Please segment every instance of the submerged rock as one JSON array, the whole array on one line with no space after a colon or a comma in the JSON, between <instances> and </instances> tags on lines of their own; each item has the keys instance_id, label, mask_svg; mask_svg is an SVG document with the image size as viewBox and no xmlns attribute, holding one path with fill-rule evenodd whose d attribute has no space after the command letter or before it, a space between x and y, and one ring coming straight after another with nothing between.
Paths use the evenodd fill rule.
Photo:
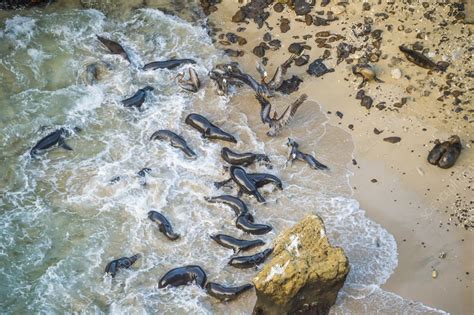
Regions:
<instances>
[{"instance_id":1,"label":"submerged rock","mask_svg":"<svg viewBox=\"0 0 474 315\"><path fill-rule=\"evenodd\" d=\"M272 259L253 280L256 289L257 299L253 314L293 314L299 312L311 314L327 314L331 306L335 303L338 292L343 285L349 270L348 260L342 249L337 247L332 247L329 243L322 220L317 215L309 215L293 227L282 233L276 241Z\"/></svg>"}]
</instances>

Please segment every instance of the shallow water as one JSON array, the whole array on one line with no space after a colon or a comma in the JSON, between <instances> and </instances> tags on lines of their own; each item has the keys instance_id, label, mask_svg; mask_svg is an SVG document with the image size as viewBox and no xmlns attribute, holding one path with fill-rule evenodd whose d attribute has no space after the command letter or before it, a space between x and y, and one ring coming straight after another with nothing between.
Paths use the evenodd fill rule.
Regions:
<instances>
[{"instance_id":1,"label":"shallow water","mask_svg":"<svg viewBox=\"0 0 474 315\"><path fill-rule=\"evenodd\" d=\"M274 164L272 170L258 165L251 170L274 173L284 181L284 191L264 189L265 205L259 204L251 197L244 197L257 221L273 225L274 231L262 237L268 244L281 232L309 213L316 213L324 219L329 237L333 244L343 247L351 263L351 271L333 313L428 313L437 311L381 290L379 286L386 281L397 265L397 250L394 238L381 226L367 218L352 195L348 180L350 175L346 167L352 158L353 145L349 134L326 123L327 119L316 100L309 100L281 136L269 139L259 121L258 107L250 90L243 88L230 97L218 97L206 75L213 65L226 60L213 46L205 28L198 22L190 23L153 9L140 9L118 19L108 18L97 10L67 10L52 13L33 11L14 12L0 24L0 99L2 143L0 225L0 310L10 314L82 312L88 313L231 314L247 314L252 311L255 296L247 293L233 303L221 304L195 286L159 290L157 284L160 277L171 268L188 264L200 264L207 272L209 280L231 285L250 282L257 270L236 270L226 265L232 253L209 240L209 234L220 232L246 238L250 237L235 228L233 212L224 206L208 204L203 197L236 192L228 189L216 190L211 183L225 179L219 152L226 143L205 140L183 122L190 112L200 113L238 138L239 143L230 147L240 151L266 152ZM195 94L184 93L173 82L178 70L139 71L144 63L172 57L195 59L204 88ZM60 126L82 128L67 140L74 152L56 148L32 160L28 151L39 139ZM328 172L313 171L303 164L286 165L286 137L294 137L301 145L301 150L313 153L332 169ZM195 160L186 159L181 152L163 143L149 141L150 134L159 129L170 129L184 136L199 157ZM182 237L174 242L167 240L146 217L150 208L165 213ZM147 84L156 88L140 112L124 108L119 102ZM104 274L104 268L110 260L136 253L143 255L129 270L121 270L113 280ZM108 52L95 38L96 33L122 42L131 57L132 65ZM86 65L99 61L106 62L110 68L97 85L88 85L83 82ZM145 166L152 169L144 185L136 173ZM274 102L279 110L288 103L288 98L279 97ZM122 180L112 185L109 180L119 175Z\"/></svg>"}]
</instances>

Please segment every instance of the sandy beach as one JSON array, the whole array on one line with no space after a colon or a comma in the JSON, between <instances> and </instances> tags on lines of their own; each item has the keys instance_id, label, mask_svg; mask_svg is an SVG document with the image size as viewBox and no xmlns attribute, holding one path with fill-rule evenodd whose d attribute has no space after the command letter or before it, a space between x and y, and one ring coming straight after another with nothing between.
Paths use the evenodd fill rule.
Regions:
<instances>
[{"instance_id":1,"label":"sandy beach","mask_svg":"<svg viewBox=\"0 0 474 315\"><path fill-rule=\"evenodd\" d=\"M286 6L279 14L271 5L264 11L271 13L261 29L253 22L235 23L231 20L240 6L233 1L223 1L209 17L211 24L214 28L216 44L224 49L230 48L244 52L243 56L234 58L247 72L256 77L255 62L262 60L251 51L263 41L265 33L270 32L272 39L281 40L281 48L277 50L265 50L265 56L268 60L267 70L271 76L275 68L290 56L287 48L296 41L312 47L303 51L310 56L308 64L300 67L292 65L285 79L297 74L304 81L297 92L284 98L291 100L301 93L307 93L310 99L320 104L329 117L329 123L349 133L354 147L353 162L346 166L354 173L350 180L354 196L371 219L379 223L395 236L398 246L398 268L382 288L401 296L453 314L466 314L473 311L474 238L472 233L474 157L472 150L473 136L472 76L466 74L473 70L472 55L472 25L462 23L453 16L452 4L443 5L435 4L424 7L421 3L403 4L379 4L375 1L350 1L339 7L332 3L322 8L317 4L313 12L325 18L327 10L342 11L328 26L307 25L303 16L298 16ZM331 56L323 62L336 71L317 78L305 73L309 63L323 55L325 48L317 48L316 33L326 31L344 36L344 41L358 47L364 47L363 38L355 37L350 27L364 21L365 16L373 19L372 29L382 29L381 58L374 64L378 76L384 83L370 82L363 88L376 104L386 102L382 110L374 106L367 110L355 98L361 78L352 74L351 68L362 55L363 48L349 56L351 63L346 60L337 65L336 51L337 41L329 49ZM455 166L447 170L430 165L426 159L435 139L446 139L454 133L461 137L464 149ZM451 63L446 73L430 72L407 61L398 49L398 45L410 45L418 41L433 54L433 58ZM227 45L224 35L232 32L246 39L246 45ZM454 106L451 90L457 90L456 84L462 87L459 105ZM470 220L465 228L455 214L461 211L467 212ZM290 29L285 33L280 32L281 19L289 19ZM385 142L384 137L398 136L402 140L397 143ZM452 88L445 86L446 76L456 82ZM427 12L434 9L432 21L422 17ZM391 74L394 69L400 70L402 77ZM352 143L334 143L335 146L350 146ZM370 3L369 9L364 10L363 3ZM257 104L245 105L254 108L257 115ZM236 106L243 107L242 102L234 102ZM445 20L448 27L439 26ZM325 152L318 152L323 158Z\"/></svg>"}]
</instances>

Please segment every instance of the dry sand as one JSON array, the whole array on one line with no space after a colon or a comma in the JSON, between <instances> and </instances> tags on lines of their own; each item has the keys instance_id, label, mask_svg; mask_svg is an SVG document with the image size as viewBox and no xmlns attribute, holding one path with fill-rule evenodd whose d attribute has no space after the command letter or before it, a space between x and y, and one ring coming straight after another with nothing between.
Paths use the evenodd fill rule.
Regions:
<instances>
[{"instance_id":1,"label":"dry sand","mask_svg":"<svg viewBox=\"0 0 474 315\"><path fill-rule=\"evenodd\" d=\"M350 180L354 195L369 216L394 234L398 244L399 266L383 288L399 295L454 314L468 314L474 311L473 297L474 247L473 231L464 229L452 214L460 209L468 210L472 225L474 190L472 185L474 174L474 155L471 148L474 138L472 95L473 79L465 74L473 70L472 53L473 26L456 21L451 5L430 4L427 8L417 1L410 5L405 4L387 5L385 1L363 1L371 4L370 10L362 11L362 1L350 1L337 21L331 22L329 26L306 25L303 17L298 17L287 7L279 14L270 7L266 10L272 12L265 25L259 30L253 21L248 24L230 22L240 5L233 0L224 0L209 18L216 31L217 44L219 34L233 32L243 37L249 42L245 45L220 46L244 51L244 56L235 58L247 72L257 77L255 63L260 59L252 53L252 49L263 41L263 36L267 31L282 42L282 47L277 51L267 50L265 55L269 60L267 68L270 73L290 55L287 48L293 42L305 42L313 48L304 52L310 55L310 62L322 56L325 48L318 48L314 36L316 32L327 31L347 37L343 41L362 47L362 40L351 33L351 26L363 21L366 16L374 18L373 29L383 29L381 51L387 57L374 64L378 75L385 83L370 82L364 89L374 100L374 104L385 101L387 109L363 108L355 97L361 79L351 73L351 68L364 49L348 57L356 60L351 65L343 61L336 66L336 47L341 41L332 42L331 57L324 62L329 67L334 67L336 71L317 78L305 74L308 65L290 68L287 78L295 73L304 80L298 92L287 97L291 100L303 92L308 94L310 100L317 101L329 115L329 123L350 133L355 147L354 158L358 163L347 165L354 172ZM455 166L446 170L427 164L426 157L436 138L445 139L454 133L461 137L464 149ZM412 44L418 40L434 54L433 60L445 60L451 64L446 73L430 72L407 61L397 47L402 44ZM454 98L451 94L438 99L443 93L442 88L451 72L453 86L444 89L463 92L458 105L452 105ZM290 20L290 31L281 34L279 23L281 16ZM381 140L390 136L401 136L401 142L394 144ZM319 1L312 13L329 10L335 5L332 1L326 8L320 8ZM398 79L392 78L391 71L395 68L400 69L402 77ZM400 108L393 105L406 97L408 102ZM434 9L432 22L423 14ZM388 17L384 20L374 14L386 11ZM444 18L447 22L446 27L438 27ZM314 35L306 41L301 37L308 34ZM344 113L342 119L335 115L336 111ZM374 128L384 131L377 136L374 132ZM432 270L437 270L437 278L432 278ZM245 27L244 31L236 33L237 27ZM387 30L387 25L392 25L392 31Z\"/></svg>"}]
</instances>

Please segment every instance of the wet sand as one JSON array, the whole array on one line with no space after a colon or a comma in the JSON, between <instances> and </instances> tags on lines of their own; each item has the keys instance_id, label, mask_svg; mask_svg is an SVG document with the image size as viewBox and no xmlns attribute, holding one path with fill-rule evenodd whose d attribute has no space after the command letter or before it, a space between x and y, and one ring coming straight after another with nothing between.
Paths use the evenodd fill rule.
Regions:
<instances>
[{"instance_id":1,"label":"wet sand","mask_svg":"<svg viewBox=\"0 0 474 315\"><path fill-rule=\"evenodd\" d=\"M356 59L351 65L344 61L336 65L336 47L340 40L332 44L331 57L323 62L329 67L334 67L336 71L318 78L309 76L306 72L308 64L301 67L292 66L285 79L295 74L304 80L298 91L284 98L292 100L303 92L308 94L310 100L318 102L328 114L330 124L341 128L352 136L356 165L348 163L347 167L354 173L350 180L354 196L372 219L379 223L395 236L398 245L399 263L394 273L382 288L408 299L419 301L428 306L441 309L453 314L465 314L473 311L474 238L472 231L464 228L453 213L466 208L472 224L473 210L472 202L474 191L472 184L474 173L472 96L473 78L464 75L473 68L468 44L472 37L472 25L463 24L450 14L452 7L433 5L425 9L421 4L386 6L370 1L371 9L362 13L362 0L347 5L345 12L337 16L339 20L327 26L306 25L302 16L298 17L286 7L283 12L277 13L270 7L266 10L271 13L267 21L268 25L258 29L254 22L237 24L230 21L240 5L230 1L223 1L209 18L214 27L218 46L218 35L233 32L249 41L244 45L220 45L223 49L230 48L244 51L244 56L235 58L245 71L256 77L255 63L260 59L252 53L253 48L263 41L263 35L269 31L274 39L281 39L282 47L277 51L267 50L264 56L269 59L267 67L270 77L276 67L289 57L288 46L294 42L305 42L312 47L304 53L310 55L310 63L321 56L326 48L318 48L314 41L316 32L325 31L346 36L346 42L362 46L362 38L356 38L351 31L351 26L363 20L363 15L375 18L371 29L382 29L382 57L375 67L378 76L384 83L370 82L363 88L373 99L375 104L386 102L384 111L372 106L368 111L355 97L361 78L351 74L351 68L363 49L348 57ZM460 135L463 145L463 151L455 166L447 171L431 165L425 159L435 139L446 139L453 134ZM432 57L435 61L445 60L451 64L446 73L430 72L407 61L397 47L402 44L411 44L418 40L436 54ZM290 31L281 34L279 20L283 17L290 20ZM457 105L452 105L454 98L452 91L457 89L462 92ZM384 142L383 138L392 136L402 137L399 143ZM400 69L402 77L398 79L392 77L391 72L394 68ZM423 14L436 8L432 23ZM454 87L446 88L447 76L451 73ZM387 12L388 17L385 21L376 16L377 12ZM326 11L334 7L332 1L326 8L316 7L315 11ZM449 22L447 27L438 27L444 18ZM334 143L345 148L350 147L352 143ZM309 34L314 36L305 41L301 36ZM245 27L244 31L236 33L237 27ZM258 105L254 103L255 115L258 115ZM336 110L344 114L342 118L336 115ZM431 277L434 270L438 273L436 278ZM392 25L392 31L388 31L386 25ZM377 135L374 128L384 132ZM424 37L416 38L423 31ZM400 101L406 97L406 104Z\"/></svg>"}]
</instances>

